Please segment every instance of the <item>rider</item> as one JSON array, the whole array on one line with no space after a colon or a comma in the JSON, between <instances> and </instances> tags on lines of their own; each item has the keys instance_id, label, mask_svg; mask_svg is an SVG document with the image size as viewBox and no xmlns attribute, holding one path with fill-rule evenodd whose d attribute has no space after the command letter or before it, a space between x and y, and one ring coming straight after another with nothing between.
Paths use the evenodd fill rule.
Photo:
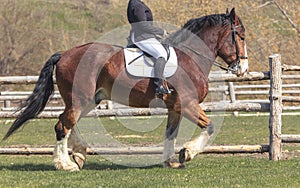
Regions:
<instances>
[{"instance_id":1,"label":"rider","mask_svg":"<svg viewBox=\"0 0 300 188\"><path fill-rule=\"evenodd\" d=\"M166 31L160 28L153 25L153 16L151 11L149 7L141 0L130 0L128 4L127 11L127 16L128 20L131 25L130 39L133 43L143 51L150 55L156 59L154 66L155 85L157 85L156 91L156 95L163 94L172 93L169 89L166 84L162 84L165 79L163 74L168 55L163 45L157 40L156 36L164 36L168 33Z\"/></svg>"}]
</instances>

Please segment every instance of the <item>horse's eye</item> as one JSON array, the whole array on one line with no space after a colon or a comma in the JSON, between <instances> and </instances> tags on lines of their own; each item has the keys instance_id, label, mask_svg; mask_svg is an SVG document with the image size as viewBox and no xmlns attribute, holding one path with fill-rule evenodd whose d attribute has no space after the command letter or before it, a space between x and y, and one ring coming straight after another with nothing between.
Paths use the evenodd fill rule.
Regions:
<instances>
[{"instance_id":1,"label":"horse's eye","mask_svg":"<svg viewBox=\"0 0 300 188\"><path fill-rule=\"evenodd\" d=\"M246 40L245 39L245 36L243 35L241 35L237 33L237 34L242 41Z\"/></svg>"},{"instance_id":2,"label":"horse's eye","mask_svg":"<svg viewBox=\"0 0 300 188\"><path fill-rule=\"evenodd\" d=\"M241 34L239 35L240 39L244 41L245 39L245 34Z\"/></svg>"}]
</instances>

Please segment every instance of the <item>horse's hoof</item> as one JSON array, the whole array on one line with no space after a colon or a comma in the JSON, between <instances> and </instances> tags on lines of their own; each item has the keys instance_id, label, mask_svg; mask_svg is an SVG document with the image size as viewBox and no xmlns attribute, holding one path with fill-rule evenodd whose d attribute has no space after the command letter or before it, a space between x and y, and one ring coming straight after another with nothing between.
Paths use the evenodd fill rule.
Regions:
<instances>
[{"instance_id":1,"label":"horse's hoof","mask_svg":"<svg viewBox=\"0 0 300 188\"><path fill-rule=\"evenodd\" d=\"M55 162L55 167L57 170L66 171L72 172L77 171L79 171L79 168L77 164L71 161L65 162L61 162L61 161L59 162Z\"/></svg>"},{"instance_id":2,"label":"horse's hoof","mask_svg":"<svg viewBox=\"0 0 300 188\"><path fill-rule=\"evenodd\" d=\"M79 168L76 163L71 163L66 166L64 165L56 164L55 166L57 170L66 171L72 172L77 171L79 171Z\"/></svg>"},{"instance_id":3,"label":"horse's hoof","mask_svg":"<svg viewBox=\"0 0 300 188\"><path fill-rule=\"evenodd\" d=\"M71 165L69 166L65 169L63 170L67 171L72 172L80 171L79 166L78 168L77 163L75 167L75 165Z\"/></svg>"},{"instance_id":4,"label":"horse's hoof","mask_svg":"<svg viewBox=\"0 0 300 188\"><path fill-rule=\"evenodd\" d=\"M183 164L183 163L191 160L192 159L192 155L190 150L186 148L184 148L180 150L179 155L179 162Z\"/></svg>"},{"instance_id":5,"label":"horse's hoof","mask_svg":"<svg viewBox=\"0 0 300 188\"><path fill-rule=\"evenodd\" d=\"M177 161L166 161L163 163L163 167L165 168L180 169L185 168L185 165L184 164Z\"/></svg>"},{"instance_id":6,"label":"horse's hoof","mask_svg":"<svg viewBox=\"0 0 300 188\"><path fill-rule=\"evenodd\" d=\"M79 169L82 169L84 165L85 161L85 156L80 153L74 153L72 157L73 157L73 159L77 165Z\"/></svg>"},{"instance_id":7,"label":"horse's hoof","mask_svg":"<svg viewBox=\"0 0 300 188\"><path fill-rule=\"evenodd\" d=\"M163 166L165 168L180 169L185 167L185 166L184 164L179 162L178 159L177 159L173 157L169 158L168 160L164 161Z\"/></svg>"}]
</instances>

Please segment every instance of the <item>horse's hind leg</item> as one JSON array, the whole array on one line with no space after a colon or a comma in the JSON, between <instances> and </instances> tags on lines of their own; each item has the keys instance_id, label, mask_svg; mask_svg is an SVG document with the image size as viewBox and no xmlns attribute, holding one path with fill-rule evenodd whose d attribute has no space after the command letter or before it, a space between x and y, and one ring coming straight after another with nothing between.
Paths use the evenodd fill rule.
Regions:
<instances>
[{"instance_id":1,"label":"horse's hind leg","mask_svg":"<svg viewBox=\"0 0 300 188\"><path fill-rule=\"evenodd\" d=\"M175 157L175 146L176 138L178 133L179 125L182 119L181 114L178 113L174 111L169 111L168 114L167 126L165 134L164 146L163 157L163 164L165 168L181 168L185 166L179 162Z\"/></svg>"},{"instance_id":2,"label":"horse's hind leg","mask_svg":"<svg viewBox=\"0 0 300 188\"><path fill-rule=\"evenodd\" d=\"M213 125L210 120L205 113L201 108L197 102L191 102L189 106L189 107L184 109L184 116L186 117L193 122L195 122L202 130L202 131L199 136L188 142L184 144L184 148L180 150L179 157L179 161L182 163L186 161L188 161L192 159L198 154L202 152L207 144L214 131Z\"/></svg>"},{"instance_id":3,"label":"horse's hind leg","mask_svg":"<svg viewBox=\"0 0 300 188\"><path fill-rule=\"evenodd\" d=\"M56 143L53 155L53 160L55 164L55 166L58 170L75 171L79 170L79 168L77 164L71 161L70 156L69 158L68 143L68 139L71 133L71 130L74 126L79 118L80 112L75 112L74 110L68 109L70 110L65 110L63 114L60 117L58 122L55 127L56 135L57 142Z\"/></svg>"},{"instance_id":4,"label":"horse's hind leg","mask_svg":"<svg viewBox=\"0 0 300 188\"><path fill-rule=\"evenodd\" d=\"M87 150L88 145L84 140L80 134L77 126L74 126L72 129L71 134L68 140L68 147L71 148L72 152L72 156L74 161L75 161L79 168L82 169L84 164L86 160ZM81 115L83 115L87 113L93 108L97 105L103 100L108 99L105 89L101 88L96 91L94 98L85 108Z\"/></svg>"},{"instance_id":5,"label":"horse's hind leg","mask_svg":"<svg viewBox=\"0 0 300 188\"><path fill-rule=\"evenodd\" d=\"M71 131L71 134L68 140L68 147L71 148L72 152L72 155L73 159L76 163L81 170L86 160L87 150L88 145L81 136L78 130L78 126L74 126Z\"/></svg>"}]
</instances>

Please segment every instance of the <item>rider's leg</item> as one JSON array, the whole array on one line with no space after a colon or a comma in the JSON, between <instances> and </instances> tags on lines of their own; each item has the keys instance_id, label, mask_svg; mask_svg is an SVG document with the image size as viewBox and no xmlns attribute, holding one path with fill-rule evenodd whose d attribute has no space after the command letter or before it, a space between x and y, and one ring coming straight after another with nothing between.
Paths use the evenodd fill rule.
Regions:
<instances>
[{"instance_id":1,"label":"rider's leg","mask_svg":"<svg viewBox=\"0 0 300 188\"><path fill-rule=\"evenodd\" d=\"M162 57L161 57L157 59L154 66L154 72L155 80L154 82L157 86L156 91L156 95L162 94L166 94L171 93L171 92L167 86L167 84L163 85L163 80L165 80L164 73L164 69L166 64L166 60Z\"/></svg>"},{"instance_id":2,"label":"rider's leg","mask_svg":"<svg viewBox=\"0 0 300 188\"><path fill-rule=\"evenodd\" d=\"M154 38L149 38L151 39L143 40L138 42L134 42L136 46L137 46L143 51L149 54L155 58L156 60L154 68L154 72L155 82L154 82L157 86L156 90L156 94L162 94L171 93L168 87L167 88L167 84L163 84L163 80L165 80L164 73L164 69L167 61L167 57L168 55L165 49L161 43L156 39Z\"/></svg>"}]
</instances>

